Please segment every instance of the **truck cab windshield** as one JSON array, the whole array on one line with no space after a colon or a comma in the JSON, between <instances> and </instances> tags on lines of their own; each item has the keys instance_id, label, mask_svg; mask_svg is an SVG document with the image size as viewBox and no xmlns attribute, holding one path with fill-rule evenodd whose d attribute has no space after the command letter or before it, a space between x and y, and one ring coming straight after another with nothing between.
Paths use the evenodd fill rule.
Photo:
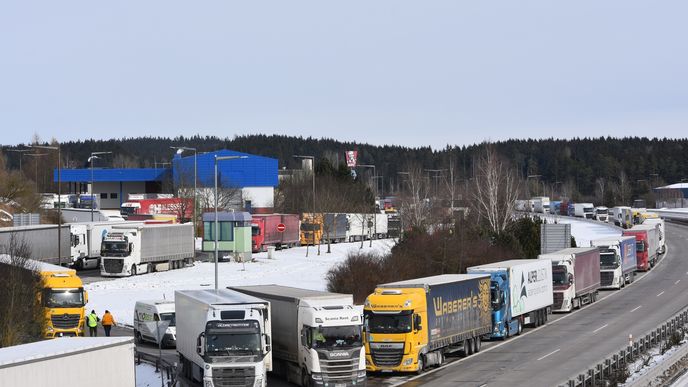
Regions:
<instances>
[{"instance_id":1,"label":"truck cab windshield","mask_svg":"<svg viewBox=\"0 0 688 387\"><path fill-rule=\"evenodd\" d=\"M206 351L208 355L212 357L223 356L256 356L261 354L261 341L260 328L257 321L251 321L234 320L230 321L211 321L206 324Z\"/></svg>"},{"instance_id":2,"label":"truck cab windshield","mask_svg":"<svg viewBox=\"0 0 688 387\"><path fill-rule=\"evenodd\" d=\"M79 288L77 289L44 289L43 294L44 306L50 308L72 308L83 307L84 305L83 288Z\"/></svg>"},{"instance_id":3,"label":"truck cab windshield","mask_svg":"<svg viewBox=\"0 0 688 387\"><path fill-rule=\"evenodd\" d=\"M301 226L301 230L304 231L315 231L319 229L319 225L318 224L308 223L302 223Z\"/></svg>"},{"instance_id":4,"label":"truck cab windshield","mask_svg":"<svg viewBox=\"0 0 688 387\"><path fill-rule=\"evenodd\" d=\"M503 307L504 303L504 299L502 296L502 291L501 293L499 289L496 285L496 284L491 287L491 301L492 309L493 311L497 311L501 309Z\"/></svg>"},{"instance_id":5,"label":"truck cab windshield","mask_svg":"<svg viewBox=\"0 0 688 387\"><path fill-rule=\"evenodd\" d=\"M606 268L610 267L615 268L619 266L617 261L616 258L616 254L612 251L608 252L602 252L600 255L600 265L602 268Z\"/></svg>"},{"instance_id":6,"label":"truck cab windshield","mask_svg":"<svg viewBox=\"0 0 688 387\"><path fill-rule=\"evenodd\" d=\"M412 331L412 311L406 311L396 314L382 314L366 311L367 328L370 333L407 333Z\"/></svg>"},{"instance_id":7,"label":"truck cab windshield","mask_svg":"<svg viewBox=\"0 0 688 387\"><path fill-rule=\"evenodd\" d=\"M108 241L104 241L102 244L101 254L108 256L128 256L129 254L128 245L126 241L118 242Z\"/></svg>"},{"instance_id":8,"label":"truck cab windshield","mask_svg":"<svg viewBox=\"0 0 688 387\"><path fill-rule=\"evenodd\" d=\"M569 286L569 277L565 266L553 266L552 279L553 277L553 285L561 287L561 286L565 286L565 287Z\"/></svg>"},{"instance_id":9,"label":"truck cab windshield","mask_svg":"<svg viewBox=\"0 0 688 387\"><path fill-rule=\"evenodd\" d=\"M321 348L334 348L338 349L343 348L352 348L362 346L361 326L339 326L337 327L313 327L308 329L311 336L312 348L316 349Z\"/></svg>"},{"instance_id":10,"label":"truck cab windshield","mask_svg":"<svg viewBox=\"0 0 688 387\"><path fill-rule=\"evenodd\" d=\"M644 241L637 241L636 244L636 251L641 253L645 251L645 246Z\"/></svg>"},{"instance_id":11,"label":"truck cab windshield","mask_svg":"<svg viewBox=\"0 0 688 387\"><path fill-rule=\"evenodd\" d=\"M256 225L252 225L252 236L259 236L260 234L260 227Z\"/></svg>"}]
</instances>

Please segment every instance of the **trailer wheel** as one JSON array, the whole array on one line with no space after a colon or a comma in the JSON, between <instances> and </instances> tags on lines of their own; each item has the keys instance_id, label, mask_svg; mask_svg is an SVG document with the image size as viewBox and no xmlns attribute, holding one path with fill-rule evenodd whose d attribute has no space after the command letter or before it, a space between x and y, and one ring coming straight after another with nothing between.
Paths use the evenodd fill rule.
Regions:
<instances>
[{"instance_id":1,"label":"trailer wheel","mask_svg":"<svg viewBox=\"0 0 688 387\"><path fill-rule=\"evenodd\" d=\"M476 353L480 352L481 348L481 339L479 336L474 339L474 351L472 352Z\"/></svg>"},{"instance_id":2,"label":"trailer wheel","mask_svg":"<svg viewBox=\"0 0 688 387\"><path fill-rule=\"evenodd\" d=\"M470 356L473 352L473 341L470 339L465 339L463 343L463 353L464 357L466 357Z\"/></svg>"}]
</instances>

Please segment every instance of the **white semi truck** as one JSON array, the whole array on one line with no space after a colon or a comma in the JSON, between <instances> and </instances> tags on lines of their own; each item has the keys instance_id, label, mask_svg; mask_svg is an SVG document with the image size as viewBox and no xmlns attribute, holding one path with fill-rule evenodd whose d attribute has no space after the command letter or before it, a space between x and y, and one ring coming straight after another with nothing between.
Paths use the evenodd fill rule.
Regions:
<instances>
[{"instance_id":1,"label":"white semi truck","mask_svg":"<svg viewBox=\"0 0 688 387\"><path fill-rule=\"evenodd\" d=\"M127 223L123 221L119 222L113 221L102 221L100 222L93 222L71 223L70 226L71 236L72 256L74 268L78 270L87 269L94 269L99 267L101 255L101 248L102 242L105 237L112 229L113 225Z\"/></svg>"},{"instance_id":2,"label":"white semi truck","mask_svg":"<svg viewBox=\"0 0 688 387\"><path fill-rule=\"evenodd\" d=\"M664 254L666 251L666 240L665 227L665 223L664 219L658 218L650 218L644 220L643 225L658 225L658 245L659 247L658 254Z\"/></svg>"},{"instance_id":3,"label":"white semi truck","mask_svg":"<svg viewBox=\"0 0 688 387\"><path fill-rule=\"evenodd\" d=\"M230 289L269 301L272 312L274 331L280 333L274 337L274 370L289 381L302 386L353 386L366 385L365 349L362 342L362 311L353 305L353 296L274 285L234 287Z\"/></svg>"},{"instance_id":4,"label":"white semi truck","mask_svg":"<svg viewBox=\"0 0 688 387\"><path fill-rule=\"evenodd\" d=\"M194 257L193 225L189 223L181 224L152 224L137 223L113 225L111 230L103 239L101 250L101 276L127 276L156 271L162 271L181 268Z\"/></svg>"},{"instance_id":5,"label":"white semi truck","mask_svg":"<svg viewBox=\"0 0 688 387\"><path fill-rule=\"evenodd\" d=\"M533 212L538 213L542 213L546 214L550 212L550 199L551 198L547 197L542 196L544 197L534 197L531 199L533 203Z\"/></svg>"},{"instance_id":6,"label":"white semi truck","mask_svg":"<svg viewBox=\"0 0 688 387\"><path fill-rule=\"evenodd\" d=\"M539 255L539 259L546 259L551 261L552 265L553 293L553 302L552 312L569 312L582 306L596 301L601 282L600 277L600 250L596 247L581 247L579 248L568 248L552 253Z\"/></svg>"},{"instance_id":7,"label":"white semi truck","mask_svg":"<svg viewBox=\"0 0 688 387\"><path fill-rule=\"evenodd\" d=\"M588 219L594 219L594 212L595 206L591 203L574 203L574 216L583 218Z\"/></svg>"},{"instance_id":8,"label":"white semi truck","mask_svg":"<svg viewBox=\"0 0 688 387\"><path fill-rule=\"evenodd\" d=\"M263 387L267 385L267 372L272 370L271 320L269 302L239 292L223 289L209 290L188 290L175 292L177 347L183 376L206 387L221 386L240 386Z\"/></svg>"},{"instance_id":9,"label":"white semi truck","mask_svg":"<svg viewBox=\"0 0 688 387\"><path fill-rule=\"evenodd\" d=\"M608 222L609 215L609 211L608 207L604 206L599 206L594 208L594 218L599 221L604 222Z\"/></svg>"},{"instance_id":10,"label":"white semi truck","mask_svg":"<svg viewBox=\"0 0 688 387\"><path fill-rule=\"evenodd\" d=\"M634 236L620 236L595 240L591 241L591 246L600 248L600 268L601 288L610 289L621 289L625 284L634 282L635 272L637 268L636 245L636 241Z\"/></svg>"}]
</instances>

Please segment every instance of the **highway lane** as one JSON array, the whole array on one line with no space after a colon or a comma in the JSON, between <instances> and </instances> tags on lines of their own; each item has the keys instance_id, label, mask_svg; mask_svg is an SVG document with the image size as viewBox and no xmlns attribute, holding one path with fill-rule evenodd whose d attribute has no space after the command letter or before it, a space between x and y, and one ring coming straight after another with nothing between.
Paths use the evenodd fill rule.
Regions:
<instances>
[{"instance_id":1,"label":"highway lane","mask_svg":"<svg viewBox=\"0 0 688 387\"><path fill-rule=\"evenodd\" d=\"M601 360L627 343L629 334L638 337L659 325L688 304L688 260L685 253L688 249L688 226L667 223L668 250L659 265L622 291L604 292L603 297L596 302L572 314L555 316L546 326L532 330L519 337L485 346L483 352L454 362L444 367L420 376L399 381L407 386L431 385L436 386L511 386L518 385L541 386L553 386L573 376ZM392 384L378 378L372 378L372 384Z\"/></svg>"}]
</instances>

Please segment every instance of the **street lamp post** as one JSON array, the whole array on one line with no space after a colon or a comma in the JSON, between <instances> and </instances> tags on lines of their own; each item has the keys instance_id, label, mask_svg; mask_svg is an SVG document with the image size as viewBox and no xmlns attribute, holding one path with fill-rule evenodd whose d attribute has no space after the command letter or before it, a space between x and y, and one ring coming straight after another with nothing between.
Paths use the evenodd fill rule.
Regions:
<instances>
[{"instance_id":1,"label":"street lamp post","mask_svg":"<svg viewBox=\"0 0 688 387\"><path fill-rule=\"evenodd\" d=\"M315 220L316 212L316 203L315 172L315 160L314 156L302 155L293 155L294 158L303 159L310 159L312 163L311 168L312 166L312 193L313 197L312 204L312 208L313 212L312 213L313 220ZM311 230L312 234L312 242L315 247L315 229ZM320 255L320 245L318 242L318 255ZM306 257L308 257L308 246L307 244Z\"/></svg>"},{"instance_id":2,"label":"street lamp post","mask_svg":"<svg viewBox=\"0 0 688 387\"><path fill-rule=\"evenodd\" d=\"M22 168L22 164L24 152L29 152L32 150L28 149L8 149L8 151L12 152L16 152L20 154L19 164L19 168L20 172L23 172Z\"/></svg>"},{"instance_id":3,"label":"street lamp post","mask_svg":"<svg viewBox=\"0 0 688 387\"><path fill-rule=\"evenodd\" d=\"M61 197L61 154L60 143L56 146L29 145L27 146L30 148L34 148L50 150L57 150L57 162L58 184L58 231L57 235L58 241L58 265L61 265L61 259L62 255L61 248L61 229L62 223L61 210L62 206Z\"/></svg>"},{"instance_id":4,"label":"street lamp post","mask_svg":"<svg viewBox=\"0 0 688 387\"><path fill-rule=\"evenodd\" d=\"M34 175L35 181L36 192L38 195L39 190L38 189L38 176L37 172L38 166L38 160L36 160L35 165L35 177ZM48 153L31 154L27 153L26 156L35 157L37 158L42 156L46 156L47 154ZM24 155L22 152L22 156Z\"/></svg>"},{"instance_id":5,"label":"street lamp post","mask_svg":"<svg viewBox=\"0 0 688 387\"><path fill-rule=\"evenodd\" d=\"M215 269L215 290L218 291L218 270L219 252L218 247L219 239L218 204L218 161L228 160L241 159L247 158L247 156L219 156L215 155L214 160L214 186L215 202L214 235Z\"/></svg>"},{"instance_id":6,"label":"street lamp post","mask_svg":"<svg viewBox=\"0 0 688 387\"><path fill-rule=\"evenodd\" d=\"M536 194L539 193L539 181L542 175L536 174L538 175L529 175L528 174L527 179L533 178L537 179L536 184ZM544 191L544 186L543 189Z\"/></svg>"},{"instance_id":7,"label":"street lamp post","mask_svg":"<svg viewBox=\"0 0 688 387\"><path fill-rule=\"evenodd\" d=\"M196 228L197 216L196 210L197 204L197 149L192 147L186 147L181 146L177 147L169 147L173 149L177 149L177 154L181 155L185 150L194 151L194 189L193 200L194 204L193 213L193 217L194 237L197 237L196 233L197 227Z\"/></svg>"},{"instance_id":8,"label":"street lamp post","mask_svg":"<svg viewBox=\"0 0 688 387\"><path fill-rule=\"evenodd\" d=\"M94 220L95 193L94 192L94 160L99 159L98 155L112 154L112 152L109 151L105 152L92 152L88 160L90 165L91 175L91 209L90 214L91 212L91 222L95 221Z\"/></svg>"}]
</instances>

